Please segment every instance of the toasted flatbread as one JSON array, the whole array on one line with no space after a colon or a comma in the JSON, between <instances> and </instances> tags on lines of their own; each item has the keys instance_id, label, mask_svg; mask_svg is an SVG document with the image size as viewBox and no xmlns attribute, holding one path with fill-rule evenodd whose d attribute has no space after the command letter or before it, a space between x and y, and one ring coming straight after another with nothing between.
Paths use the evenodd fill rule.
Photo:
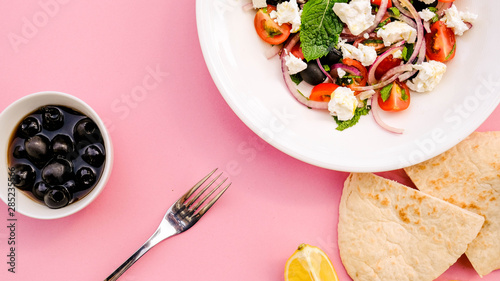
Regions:
<instances>
[{"instance_id":1,"label":"toasted flatbread","mask_svg":"<svg viewBox=\"0 0 500 281\"><path fill-rule=\"evenodd\" d=\"M465 251L468 245L477 235L484 221L483 217L404 185L372 174L360 174L352 173L345 182L339 208L338 240L341 259L349 275L356 281L432 281L447 270Z\"/></svg>"},{"instance_id":2,"label":"toasted flatbread","mask_svg":"<svg viewBox=\"0 0 500 281\"><path fill-rule=\"evenodd\" d=\"M448 151L425 162L405 169L407 173L419 190L481 215L485 218L485 223L478 236L468 247L466 254L472 265L480 276L484 276L492 271L500 268L500 132L476 132Z\"/></svg>"}]
</instances>

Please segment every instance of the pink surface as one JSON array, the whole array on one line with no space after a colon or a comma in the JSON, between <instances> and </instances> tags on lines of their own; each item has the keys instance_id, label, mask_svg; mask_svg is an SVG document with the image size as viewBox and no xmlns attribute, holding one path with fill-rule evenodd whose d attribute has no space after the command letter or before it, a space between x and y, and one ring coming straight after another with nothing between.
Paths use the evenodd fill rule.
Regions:
<instances>
[{"instance_id":1,"label":"pink surface","mask_svg":"<svg viewBox=\"0 0 500 281\"><path fill-rule=\"evenodd\" d=\"M308 243L323 248L332 260L341 280L350 280L341 264L337 244L337 215L342 186L347 174L315 167L289 157L261 140L239 120L227 105L213 83L203 59L197 36L194 1L114 1L24 0L2 4L0 32L0 87L2 91L0 105L2 110L18 98L38 91L51 90L66 92L82 99L92 106L108 124L115 150L115 161L111 178L103 193L87 208L67 218L49 221L37 220L17 214L16 243L16 274L8 273L7 216L7 206L0 202L0 280L102 280L126 259L152 234L169 205L199 178L215 167L219 167L230 176L233 185L209 213L191 230L161 243L148 253L123 275L120 280L282 280L285 261L300 243ZM480 279L465 257L460 260L438 280L500 280L500 270ZM500 130L500 107L490 117L478 130ZM388 177L403 178L400 171L384 173Z\"/></svg>"}]
</instances>

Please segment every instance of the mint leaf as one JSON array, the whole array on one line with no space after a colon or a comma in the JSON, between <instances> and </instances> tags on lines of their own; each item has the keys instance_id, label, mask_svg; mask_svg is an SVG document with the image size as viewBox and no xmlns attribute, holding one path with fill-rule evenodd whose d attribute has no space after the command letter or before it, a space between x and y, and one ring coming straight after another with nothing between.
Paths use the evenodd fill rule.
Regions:
<instances>
[{"instance_id":1,"label":"mint leaf","mask_svg":"<svg viewBox=\"0 0 500 281\"><path fill-rule=\"evenodd\" d=\"M403 101L407 101L409 97L407 94L405 89L403 88L401 88L401 98Z\"/></svg>"},{"instance_id":2,"label":"mint leaf","mask_svg":"<svg viewBox=\"0 0 500 281\"><path fill-rule=\"evenodd\" d=\"M391 92L393 85L393 83L391 83L381 89L380 92L381 97L384 102L390 97Z\"/></svg>"},{"instance_id":3,"label":"mint leaf","mask_svg":"<svg viewBox=\"0 0 500 281\"><path fill-rule=\"evenodd\" d=\"M413 53L414 49L414 45L412 44L405 44L405 45L402 51L402 56L403 60L408 61L411 57Z\"/></svg>"},{"instance_id":4,"label":"mint leaf","mask_svg":"<svg viewBox=\"0 0 500 281\"><path fill-rule=\"evenodd\" d=\"M392 7L388 9L389 12L392 17L399 18L400 14L399 8L398 10L396 7Z\"/></svg>"},{"instance_id":5,"label":"mint leaf","mask_svg":"<svg viewBox=\"0 0 500 281\"><path fill-rule=\"evenodd\" d=\"M445 61L449 59L454 53L456 48L456 42L455 42L452 48L452 49L447 56L446 55Z\"/></svg>"},{"instance_id":6,"label":"mint leaf","mask_svg":"<svg viewBox=\"0 0 500 281\"><path fill-rule=\"evenodd\" d=\"M296 85L300 84L303 80L301 76L302 75L296 74L292 74L294 75L290 75L291 79Z\"/></svg>"},{"instance_id":7,"label":"mint leaf","mask_svg":"<svg viewBox=\"0 0 500 281\"><path fill-rule=\"evenodd\" d=\"M347 0L309 0L305 5L304 3L301 19L301 30L300 37L301 45L304 56L307 61L313 60L325 56L338 42L339 36L343 29L343 23L333 11L333 7L335 3L347 3Z\"/></svg>"},{"instance_id":8,"label":"mint leaf","mask_svg":"<svg viewBox=\"0 0 500 281\"><path fill-rule=\"evenodd\" d=\"M354 116L349 120L344 121L338 120L337 116L333 116L338 126L337 126L336 130L341 131L342 131L353 126L358 123L359 120L361 116L366 115L368 114L372 107L367 105L367 101L365 99L364 103L364 107L360 107L356 108Z\"/></svg>"}]
</instances>

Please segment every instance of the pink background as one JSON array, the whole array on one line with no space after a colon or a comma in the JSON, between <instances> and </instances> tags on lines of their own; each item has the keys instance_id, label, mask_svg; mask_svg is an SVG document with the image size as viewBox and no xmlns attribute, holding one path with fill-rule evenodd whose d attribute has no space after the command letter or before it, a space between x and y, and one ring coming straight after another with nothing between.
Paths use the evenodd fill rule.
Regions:
<instances>
[{"instance_id":1,"label":"pink background","mask_svg":"<svg viewBox=\"0 0 500 281\"><path fill-rule=\"evenodd\" d=\"M17 262L15 275L7 272L7 205L0 203L0 280L102 280L126 259L152 234L169 205L199 178L215 167L219 167L229 175L233 184L226 194L194 228L155 247L122 276L121 280L283 280L284 263L301 242L321 247L330 257L341 280L349 280L338 255L336 230L339 198L347 173L333 171L309 165L284 154L261 140L238 119L222 98L212 80L203 59L197 35L194 0L186 1L113 1L25 0L0 3L0 86L2 98L0 104L2 110L17 99L31 93L47 90L63 91L80 98L92 106L105 121L111 133L115 151L115 160L111 179L102 194L87 208L69 217L50 221L37 220L17 214ZM460 260L438 280L480 280L465 257ZM478 131L499 130L500 108L497 109ZM140 95L133 95L148 78L148 90ZM481 280L500 280L499 270ZM399 171L383 173L392 178L404 178Z\"/></svg>"}]
</instances>

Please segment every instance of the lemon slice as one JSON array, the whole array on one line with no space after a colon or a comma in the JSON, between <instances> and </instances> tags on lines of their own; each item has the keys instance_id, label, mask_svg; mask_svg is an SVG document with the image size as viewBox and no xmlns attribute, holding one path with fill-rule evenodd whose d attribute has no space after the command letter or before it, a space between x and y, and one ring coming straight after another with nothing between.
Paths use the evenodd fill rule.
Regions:
<instances>
[{"instance_id":1,"label":"lemon slice","mask_svg":"<svg viewBox=\"0 0 500 281\"><path fill-rule=\"evenodd\" d=\"M285 281L338 281L338 277L332 264L325 252L323 252L320 248L306 244L301 244L293 254L287 261L285 268Z\"/></svg>"}]
</instances>

